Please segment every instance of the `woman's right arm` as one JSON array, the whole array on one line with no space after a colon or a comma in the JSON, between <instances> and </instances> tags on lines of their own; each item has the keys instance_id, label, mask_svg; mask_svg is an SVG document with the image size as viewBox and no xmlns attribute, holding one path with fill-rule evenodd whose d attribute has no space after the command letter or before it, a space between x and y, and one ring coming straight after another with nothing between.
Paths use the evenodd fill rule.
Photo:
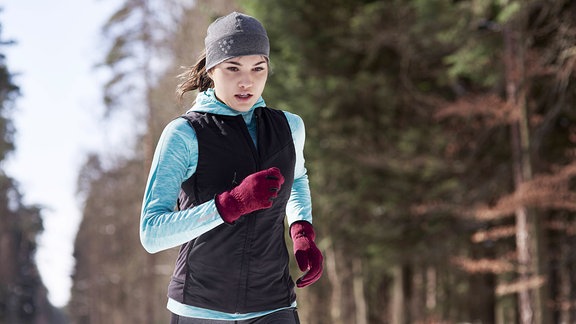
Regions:
<instances>
[{"instance_id":1,"label":"woman's right arm","mask_svg":"<svg viewBox=\"0 0 576 324\"><path fill-rule=\"evenodd\" d=\"M140 223L140 238L143 246L149 253L154 253L181 245L191 240L223 223L214 203L213 199L195 207L180 211L174 211L182 183L195 173L198 157L198 146L195 132L183 118L178 118L169 123L164 130L159 140L153 159L143 199Z\"/></svg>"}]
</instances>

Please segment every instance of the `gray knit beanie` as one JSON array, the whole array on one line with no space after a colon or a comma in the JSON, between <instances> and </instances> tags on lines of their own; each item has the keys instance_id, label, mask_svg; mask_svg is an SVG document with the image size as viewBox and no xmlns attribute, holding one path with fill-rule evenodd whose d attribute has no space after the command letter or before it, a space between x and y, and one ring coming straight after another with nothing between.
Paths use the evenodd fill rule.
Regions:
<instances>
[{"instance_id":1,"label":"gray knit beanie","mask_svg":"<svg viewBox=\"0 0 576 324\"><path fill-rule=\"evenodd\" d=\"M256 19L250 16L236 12L233 12L217 19L207 28L207 35L205 39L206 57L206 71L210 70L214 66L226 60L234 57L250 55L261 55L268 58L270 46L266 31L260 22Z\"/></svg>"}]
</instances>

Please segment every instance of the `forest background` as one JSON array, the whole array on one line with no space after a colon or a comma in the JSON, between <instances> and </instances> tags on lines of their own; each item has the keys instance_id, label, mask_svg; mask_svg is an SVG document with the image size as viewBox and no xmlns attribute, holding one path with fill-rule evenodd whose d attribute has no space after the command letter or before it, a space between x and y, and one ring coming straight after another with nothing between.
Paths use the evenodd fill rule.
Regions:
<instances>
[{"instance_id":1,"label":"forest background","mask_svg":"<svg viewBox=\"0 0 576 324\"><path fill-rule=\"evenodd\" d=\"M109 70L111 77L103 90L108 121L124 110L133 113L136 142L113 159L90 153L78 177L78 197L83 207L83 217L75 243L75 266L71 302L61 310L50 306L34 263L35 240L42 227L42 208L23 205L17 184L8 174L0 173L0 323L165 323L169 315L165 309L167 284L175 258L175 250L149 255L139 245L138 226L142 195L154 146L165 124L186 110L194 96L179 104L173 93L182 66L192 65L201 50L206 28L216 17L236 9L258 17L267 28L271 42L272 73L264 96L270 106L301 114L307 128L306 155L314 206L314 223L318 233L318 243L325 256L325 273L320 282L297 292L302 323L571 323L576 321L576 108L576 2L568 0L430 0L362 1L246 0L230 1L126 0L102 28L109 45L102 53L101 68ZM2 57L0 68L0 161L15 149L9 111L17 107L18 87Z\"/></svg>"}]
</instances>

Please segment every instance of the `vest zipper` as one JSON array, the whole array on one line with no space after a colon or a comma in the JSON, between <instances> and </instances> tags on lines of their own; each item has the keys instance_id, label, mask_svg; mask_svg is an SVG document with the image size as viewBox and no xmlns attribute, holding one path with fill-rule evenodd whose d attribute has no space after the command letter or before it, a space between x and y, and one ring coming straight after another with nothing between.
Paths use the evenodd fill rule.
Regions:
<instances>
[{"instance_id":1,"label":"vest zipper","mask_svg":"<svg viewBox=\"0 0 576 324\"><path fill-rule=\"evenodd\" d=\"M250 214L242 217L247 217L247 229L242 257L241 270L241 275L244 276L240 278L241 282L237 283L239 287L244 287L244 289L238 289L238 293L236 301L236 310L237 312L242 301L246 302L248 291L249 265L250 265L251 250L250 248L254 239L253 236L255 225L255 217L254 212ZM255 110L252 118L256 118L255 122L256 124L256 143L250 134L248 127L242 116L239 116L244 127L241 127L243 135L248 144L250 150L251 150L253 158L255 164L256 172L260 171L261 165L258 147L259 139L259 117ZM240 296L240 291L244 291L244 296ZM242 305L243 309L246 305Z\"/></svg>"}]
</instances>

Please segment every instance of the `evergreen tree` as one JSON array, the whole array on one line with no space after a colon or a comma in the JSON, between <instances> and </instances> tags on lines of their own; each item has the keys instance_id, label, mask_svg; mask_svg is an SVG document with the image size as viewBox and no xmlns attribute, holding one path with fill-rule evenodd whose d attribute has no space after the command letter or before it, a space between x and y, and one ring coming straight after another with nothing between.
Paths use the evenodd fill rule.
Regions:
<instances>
[{"instance_id":1,"label":"evergreen tree","mask_svg":"<svg viewBox=\"0 0 576 324\"><path fill-rule=\"evenodd\" d=\"M272 72L264 95L269 105L301 114L307 126L306 156L313 197L314 219L320 246L325 255L325 275L316 285L297 291L301 318L306 323L358 323L470 322L503 323L528 320L531 311L535 322L572 322L576 316L570 307L574 293L574 202L574 127L576 18L574 1L534 0L455 1L451 0L358 1L246 0L237 2L266 25L270 39ZM134 237L119 235L137 227L137 216L127 221L122 217L136 212L133 200L143 188L132 178L145 171L149 155L162 126L180 112L178 105L165 98L172 95L179 65L193 64L201 47L206 26L217 14L216 8L231 8L229 2L200 2L177 11L172 27L164 29L166 70L149 70L147 86L140 99L146 148L132 160L122 160L108 170L100 167L97 158L89 159L82 175L86 195L85 220L76 244L78 260L75 288L81 289L86 277L96 286L99 273L104 278L120 278L118 284L108 283L98 292L111 298L102 309L94 308L89 320L111 318L129 320L112 306L131 307L122 301L123 294L142 293L128 290L130 278L122 271L135 268L160 269L173 263L143 258ZM144 38L115 34L113 49L131 49ZM537 245L518 241L521 210L525 210L528 237ZM128 71L119 71L119 81L129 72L142 73L141 65L112 64L112 68L132 66ZM530 248L535 256L539 250L549 258L523 259L519 255ZM145 288L145 294L163 296L165 287ZM104 245L96 229L112 230ZM89 260L88 256L109 247L104 257ZM162 319L163 303L152 311ZM117 197L109 192L131 193ZM118 216L97 218L106 213Z\"/></svg>"},{"instance_id":2,"label":"evergreen tree","mask_svg":"<svg viewBox=\"0 0 576 324\"><path fill-rule=\"evenodd\" d=\"M436 93L447 93L446 86L434 84L438 73L434 66L440 62L448 49L438 47L436 42L422 34L423 27L435 14L419 12L418 3L373 1L327 1L312 3L300 1L251 2L251 9L265 21L271 39L273 72L266 95L269 101L280 104L282 108L295 111L303 116L307 125L307 156L315 209L315 217L320 233L325 233L328 261L334 248L335 267L333 276L329 267L326 278L341 296L333 299L331 309L353 310L322 321L350 323L354 320L354 309L361 309L367 302L371 321L382 321L388 311L380 306L387 300L386 287L391 280L402 280L402 273L423 272L430 264L445 265L453 246L458 246L468 224L443 213L430 214L424 220L411 210L419 203L453 196L459 183L446 175L452 170L442 160L442 151L448 141L438 124L432 123ZM366 283L365 299L352 300L348 299L354 289L350 283L355 276ZM446 12L440 25L425 31L431 35L449 24L450 12ZM450 7L445 3L437 3L424 9L439 12ZM353 265L359 263L364 272L356 273ZM409 314L406 302L402 307Z\"/></svg>"},{"instance_id":3,"label":"evergreen tree","mask_svg":"<svg viewBox=\"0 0 576 324\"><path fill-rule=\"evenodd\" d=\"M350 301L355 289L351 281L359 276L367 288L369 321L399 323L430 319L501 322L524 317L522 293L530 290L531 306L537 322L545 322L550 299L536 292L540 278L554 278L556 274L544 271L546 260L510 260L509 255L523 250L516 239L521 219L513 217L518 206L528 207L528 237L533 243L524 245L534 253L547 246L539 238L537 221L544 225L549 209L573 210L569 185L572 177L567 128L571 123L569 99L574 95L566 86L573 83L572 48L574 3L567 1L336 1L276 1L244 1L252 12L266 23L272 43L273 74L265 94L270 101L302 114L308 127L307 154L319 231L330 238L323 243L327 256L327 281L331 293L318 286L313 295L331 297L331 306L313 304L312 309L328 308L325 312L313 312L313 322L358 322L363 300ZM525 172L531 164L533 175L515 183L514 173ZM522 37L510 52L510 37L505 30L514 24L512 37ZM521 277L524 266L530 266L535 277ZM527 109L524 123L519 123L519 109ZM562 188L562 195L549 196L551 188ZM521 93L507 93L512 81ZM520 50L525 52L519 62L510 61L510 53L516 60ZM519 201L515 197L530 188L530 194ZM518 68L527 69L525 79L519 79ZM548 211L538 216L529 216L542 207ZM514 141L514 136L529 137L525 142ZM356 257L362 260L363 267L354 267ZM502 304L495 299L495 292L502 295ZM523 97L526 105L521 107L517 99ZM319 314L332 314L332 319L328 319ZM555 120L564 121L558 129ZM518 131L528 125L529 132ZM391 307L383 311L382 303Z\"/></svg>"},{"instance_id":4,"label":"evergreen tree","mask_svg":"<svg viewBox=\"0 0 576 324\"><path fill-rule=\"evenodd\" d=\"M42 230L41 208L37 206L28 206L23 203L23 198L16 181L6 173L1 167L15 147L13 137L15 130L10 118L19 94L19 88L14 81L14 76L7 65L3 49L7 46L12 46L14 42L4 40L1 33L2 29L0 23L0 323L62 323L66 320L50 304L47 298L47 291L41 280L34 257L37 246L36 239Z\"/></svg>"}]
</instances>

